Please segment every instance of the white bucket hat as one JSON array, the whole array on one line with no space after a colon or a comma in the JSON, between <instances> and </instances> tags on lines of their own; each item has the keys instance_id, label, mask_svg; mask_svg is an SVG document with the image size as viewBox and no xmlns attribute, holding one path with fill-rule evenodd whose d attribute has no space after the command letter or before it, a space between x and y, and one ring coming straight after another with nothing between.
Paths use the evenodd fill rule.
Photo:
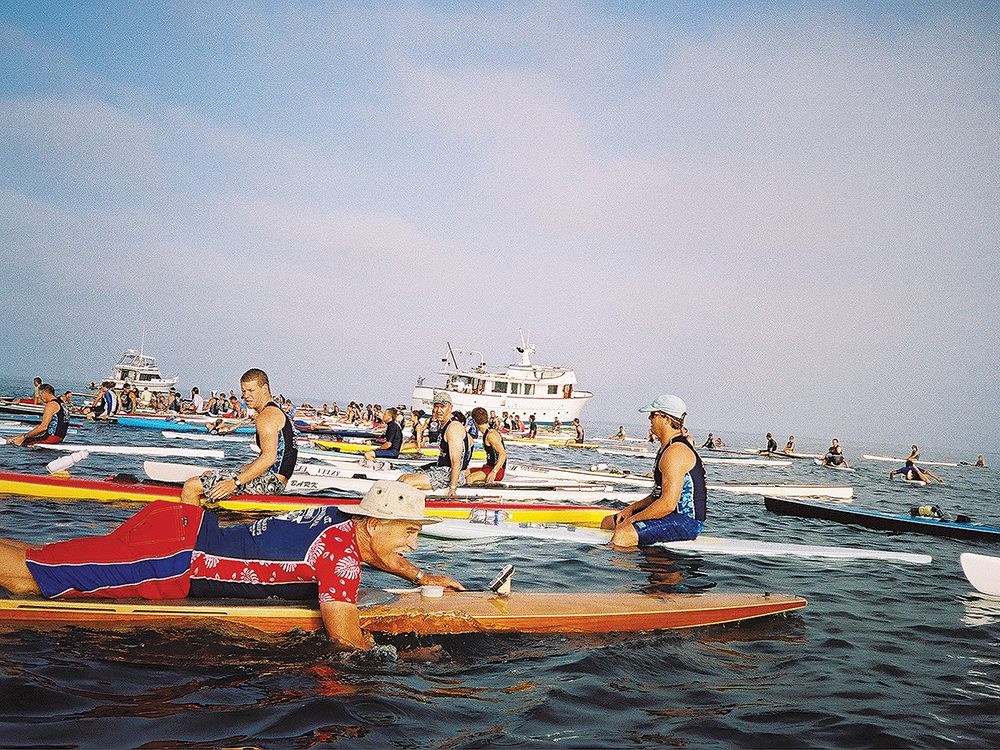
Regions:
<instances>
[{"instance_id":1,"label":"white bucket hat","mask_svg":"<svg viewBox=\"0 0 1000 750\"><path fill-rule=\"evenodd\" d=\"M651 404L642 407L638 410L644 413L661 412L669 415L679 420L683 420L687 414L687 408L685 402L677 396L669 394L663 394L656 398Z\"/></svg>"},{"instance_id":2,"label":"white bucket hat","mask_svg":"<svg viewBox=\"0 0 1000 750\"><path fill-rule=\"evenodd\" d=\"M386 520L404 520L416 522L422 525L436 523L442 519L425 517L425 497L423 492L405 483L387 480L379 480L371 487L358 505L338 506L338 509L347 514L364 516Z\"/></svg>"}]
</instances>

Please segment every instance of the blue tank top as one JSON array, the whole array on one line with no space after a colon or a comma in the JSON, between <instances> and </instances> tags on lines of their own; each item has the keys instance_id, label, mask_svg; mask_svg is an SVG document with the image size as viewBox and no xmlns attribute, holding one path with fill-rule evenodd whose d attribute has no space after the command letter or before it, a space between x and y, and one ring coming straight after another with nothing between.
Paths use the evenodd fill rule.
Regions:
<instances>
[{"instance_id":1,"label":"blue tank top","mask_svg":"<svg viewBox=\"0 0 1000 750\"><path fill-rule=\"evenodd\" d=\"M494 428L488 428L483 435L483 446L486 453L486 464L495 468L501 468L498 464L499 460L499 455L498 451L487 444L487 438L490 432L496 432L500 436L501 444L505 447L505 442L501 433Z\"/></svg>"},{"instance_id":2,"label":"blue tank top","mask_svg":"<svg viewBox=\"0 0 1000 750\"><path fill-rule=\"evenodd\" d=\"M63 438L66 436L68 428L68 417L66 407L61 398L56 396L55 401L59 404L59 408L50 421L46 431L47 436Z\"/></svg>"},{"instance_id":3,"label":"blue tank top","mask_svg":"<svg viewBox=\"0 0 1000 750\"><path fill-rule=\"evenodd\" d=\"M656 457L653 472L654 486L651 494L654 499L658 499L662 494L662 473L659 467L659 463L663 453L668 447L676 442L680 442L690 449L695 457L695 464L689 472L685 475L680 497L675 511L700 521L705 521L707 514L707 498L706 475L700 456L690 443L682 435L678 435L661 448Z\"/></svg>"},{"instance_id":4,"label":"blue tank top","mask_svg":"<svg viewBox=\"0 0 1000 750\"><path fill-rule=\"evenodd\" d=\"M450 452L446 438L447 429L452 422L457 422L456 418L452 417L441 427L439 448L440 452L437 461L437 466L451 466ZM462 470L467 469L471 459L472 449L471 438L465 430L463 424L464 444L463 457L461 467Z\"/></svg>"},{"instance_id":5,"label":"blue tank top","mask_svg":"<svg viewBox=\"0 0 1000 750\"><path fill-rule=\"evenodd\" d=\"M284 420L282 427L278 434L277 458L269 470L274 473L279 475L287 480L291 477L297 461L298 451L293 425L287 414L273 401L268 401L264 408L273 407L277 409L282 413ZM259 435L255 433L256 445L261 448Z\"/></svg>"}]
</instances>

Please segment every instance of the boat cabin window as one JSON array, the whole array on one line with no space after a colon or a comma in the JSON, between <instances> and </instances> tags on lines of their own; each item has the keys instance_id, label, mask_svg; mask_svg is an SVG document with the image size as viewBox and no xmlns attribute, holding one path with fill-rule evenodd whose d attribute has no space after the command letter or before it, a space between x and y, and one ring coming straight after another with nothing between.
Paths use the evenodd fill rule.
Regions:
<instances>
[{"instance_id":1,"label":"boat cabin window","mask_svg":"<svg viewBox=\"0 0 1000 750\"><path fill-rule=\"evenodd\" d=\"M150 373L142 373L138 376L140 381L150 381L154 379L154 375Z\"/></svg>"},{"instance_id":2,"label":"boat cabin window","mask_svg":"<svg viewBox=\"0 0 1000 750\"><path fill-rule=\"evenodd\" d=\"M520 390L520 384L518 383L511 383L510 388L510 393L513 394L518 394Z\"/></svg>"},{"instance_id":3,"label":"boat cabin window","mask_svg":"<svg viewBox=\"0 0 1000 750\"><path fill-rule=\"evenodd\" d=\"M548 396L549 395L555 395L558 391L558 386L554 385L549 385L547 389Z\"/></svg>"},{"instance_id":4,"label":"boat cabin window","mask_svg":"<svg viewBox=\"0 0 1000 750\"><path fill-rule=\"evenodd\" d=\"M508 383L501 381L495 381L493 385L493 393L507 393L508 387Z\"/></svg>"},{"instance_id":5,"label":"boat cabin window","mask_svg":"<svg viewBox=\"0 0 1000 750\"><path fill-rule=\"evenodd\" d=\"M532 384L524 384L524 395L528 396L533 395L535 386Z\"/></svg>"}]
</instances>

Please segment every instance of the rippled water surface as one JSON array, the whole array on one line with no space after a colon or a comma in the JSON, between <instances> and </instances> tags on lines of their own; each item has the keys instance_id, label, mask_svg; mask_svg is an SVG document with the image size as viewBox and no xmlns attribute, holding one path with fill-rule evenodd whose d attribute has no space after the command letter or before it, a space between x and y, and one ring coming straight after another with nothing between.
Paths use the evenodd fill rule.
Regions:
<instances>
[{"instance_id":1,"label":"rippled water surface","mask_svg":"<svg viewBox=\"0 0 1000 750\"><path fill-rule=\"evenodd\" d=\"M963 550L1000 555L1000 547L907 534L897 535L767 513L760 498L713 493L708 530L712 535L924 552L934 556L932 565L671 553L661 549L629 553L550 542L467 544L424 541L413 557L420 565L453 575L471 588L482 587L504 563L515 563L518 590L601 591L778 591L803 595L810 605L795 614L737 625L666 633L599 637L475 636L394 640L400 647L439 645L442 651L435 662L402 662L380 669L345 663L316 635L259 638L205 630L134 630L107 634L76 630L0 632L0 747L204 747L246 745L265 747L511 747L754 746L960 747L1000 745L995 719L1000 700L1000 600L976 594L963 577L957 558ZM1000 526L995 469L941 468L945 486L925 488L887 482L890 465L861 460L862 452L899 453L909 442L894 446L845 446L857 473L838 473L803 462L772 470L708 466L711 481L781 481L854 485L854 506L905 512L911 504L931 502ZM139 506L1 497L0 534L41 542L106 532ZM74 442L163 444L157 432L102 426L83 426ZM93 456L73 473L97 477L115 470L141 473L141 458ZM55 454L0 448L0 467L38 472ZM589 465L599 459L591 452L513 450L515 459ZM624 467L648 471L649 459L599 457ZM365 585L395 585L399 579L366 569ZM937 449L933 458L970 461L975 455ZM227 461L243 461L242 448L226 444Z\"/></svg>"}]
</instances>

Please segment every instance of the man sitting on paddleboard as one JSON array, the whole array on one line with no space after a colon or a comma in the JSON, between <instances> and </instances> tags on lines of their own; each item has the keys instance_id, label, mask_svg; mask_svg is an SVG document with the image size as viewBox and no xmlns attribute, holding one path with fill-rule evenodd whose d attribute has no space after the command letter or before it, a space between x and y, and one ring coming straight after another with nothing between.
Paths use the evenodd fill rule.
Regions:
<instances>
[{"instance_id":1,"label":"man sitting on paddleboard","mask_svg":"<svg viewBox=\"0 0 1000 750\"><path fill-rule=\"evenodd\" d=\"M828 466L850 468L844 455L838 439L834 438L824 458L824 463Z\"/></svg>"},{"instance_id":2,"label":"man sitting on paddleboard","mask_svg":"<svg viewBox=\"0 0 1000 750\"><path fill-rule=\"evenodd\" d=\"M690 441L683 434L686 405L679 397L667 394L659 397L649 405L641 408L639 412L648 412L651 425L651 433L659 439L661 447L656 457L653 472L654 486L650 494L619 512L604 518L600 527L615 530L610 543L623 547L647 546L659 542L695 539L702 530L707 512L707 495L704 469L700 458Z\"/></svg>"},{"instance_id":3,"label":"man sitting on paddleboard","mask_svg":"<svg viewBox=\"0 0 1000 750\"><path fill-rule=\"evenodd\" d=\"M364 457L365 461L372 461L378 458L398 458L403 442L402 429L397 420L399 411L394 407L390 407L385 410L384 418L386 426L383 441L378 447L365 453Z\"/></svg>"},{"instance_id":4,"label":"man sitting on paddleboard","mask_svg":"<svg viewBox=\"0 0 1000 750\"><path fill-rule=\"evenodd\" d=\"M487 411L481 407L477 407L472 410L470 416L483 438L483 447L487 457L485 465L469 471L467 477L468 485L483 483L492 484L504 478L507 459L507 454L504 441L500 430L489 426L489 417Z\"/></svg>"},{"instance_id":5,"label":"man sitting on paddleboard","mask_svg":"<svg viewBox=\"0 0 1000 750\"><path fill-rule=\"evenodd\" d=\"M212 470L186 481L182 489L181 502L199 504L206 498L217 501L238 492L242 494L281 494L295 467L298 451L292 421L272 398L267 374L254 367L243 374L240 382L244 401L257 412L254 419L256 431L255 439L260 452L255 460L235 470Z\"/></svg>"},{"instance_id":6,"label":"man sitting on paddleboard","mask_svg":"<svg viewBox=\"0 0 1000 750\"><path fill-rule=\"evenodd\" d=\"M52 385L43 382L38 388L39 396L45 406L42 415L40 424L23 434L14 436L8 440L8 444L28 446L38 444L52 444L61 443L67 433L69 421L69 416L65 405L60 398L56 396Z\"/></svg>"},{"instance_id":7,"label":"man sitting on paddleboard","mask_svg":"<svg viewBox=\"0 0 1000 750\"><path fill-rule=\"evenodd\" d=\"M461 584L450 577L427 575L402 555L417 548L417 535L421 526L439 520L426 518L424 494L400 482L377 481L358 505L312 508L222 528L214 514L200 507L166 501L153 502L108 535L76 539L37 547L20 541L0 539L0 585L19 596L169 599L192 598L281 599L300 600L318 599L321 617L330 639L350 648L367 649L375 644L371 635L361 631L357 604L362 562L417 583L464 590Z\"/></svg>"},{"instance_id":8,"label":"man sitting on paddleboard","mask_svg":"<svg viewBox=\"0 0 1000 750\"><path fill-rule=\"evenodd\" d=\"M402 475L399 480L419 489L426 491L443 489L448 486L450 496L454 496L459 485L465 483L465 476L472 454L472 442L464 423L464 416L459 420L453 415L451 398L446 391L434 391L432 416L441 426L439 455L435 463L420 471Z\"/></svg>"}]
</instances>

